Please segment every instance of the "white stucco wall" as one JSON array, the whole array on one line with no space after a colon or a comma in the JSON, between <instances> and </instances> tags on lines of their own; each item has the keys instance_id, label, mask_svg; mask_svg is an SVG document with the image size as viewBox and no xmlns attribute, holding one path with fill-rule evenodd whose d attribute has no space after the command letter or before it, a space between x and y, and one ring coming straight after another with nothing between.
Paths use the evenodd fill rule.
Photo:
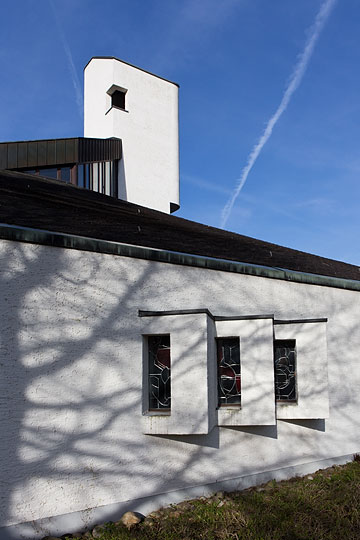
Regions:
<instances>
[{"instance_id":1,"label":"white stucco wall","mask_svg":"<svg viewBox=\"0 0 360 540\"><path fill-rule=\"evenodd\" d=\"M172 83L119 60L111 58L93 58L85 68L84 77L84 137L106 138L115 137L122 139L123 157L119 165L119 198L167 213L170 213L170 202L179 205L179 136L178 113L178 86ZM126 90L126 111L111 106L111 90L116 87Z\"/></svg>"},{"instance_id":2,"label":"white stucco wall","mask_svg":"<svg viewBox=\"0 0 360 540\"><path fill-rule=\"evenodd\" d=\"M178 490L219 482L282 469L290 470L298 465L360 452L359 422L360 376L358 365L360 304L358 292L128 258L7 241L0 241L0 344L1 356L0 399L1 433L0 443L1 527ZM142 337L146 332L143 318L138 317L138 310L166 310L208 308L215 315L250 315L272 313L279 319L327 317L327 351L330 410L328 419L277 420L273 425L235 425L204 430L199 434L147 435L144 431L142 395ZM204 392L204 384L215 386L214 376L210 374L210 381L199 380L199 396L191 386L195 404L200 398L215 406L214 394ZM205 333L205 315L197 325L200 338L202 327L204 343L197 344L202 369L201 351L210 350L214 334ZM181 339L193 347L193 325L184 317Z\"/></svg>"}]
</instances>

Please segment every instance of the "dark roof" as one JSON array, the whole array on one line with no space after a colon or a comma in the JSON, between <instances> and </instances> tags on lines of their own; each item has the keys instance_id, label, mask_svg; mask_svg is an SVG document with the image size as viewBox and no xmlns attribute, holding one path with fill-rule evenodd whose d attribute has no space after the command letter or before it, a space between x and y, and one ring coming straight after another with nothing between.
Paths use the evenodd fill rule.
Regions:
<instances>
[{"instance_id":1,"label":"dark roof","mask_svg":"<svg viewBox=\"0 0 360 540\"><path fill-rule=\"evenodd\" d=\"M11 171L0 171L0 222L8 224L52 231L129 244L235 261L320 275L360 281L360 267L291 249L201 224L69 185L62 182Z\"/></svg>"}]
</instances>

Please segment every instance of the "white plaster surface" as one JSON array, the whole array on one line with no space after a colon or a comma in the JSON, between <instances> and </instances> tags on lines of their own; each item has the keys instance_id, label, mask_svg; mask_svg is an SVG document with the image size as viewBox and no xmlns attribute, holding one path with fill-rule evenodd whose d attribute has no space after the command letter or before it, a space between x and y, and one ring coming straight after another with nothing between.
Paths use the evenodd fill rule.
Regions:
<instances>
[{"instance_id":1,"label":"white plaster surface","mask_svg":"<svg viewBox=\"0 0 360 540\"><path fill-rule=\"evenodd\" d=\"M118 60L110 58L93 58L85 69L84 78L84 137L104 138L115 137L122 139L123 157L119 166L119 198L167 213L170 213L170 202L179 204L179 136L178 113L178 89L177 85ZM111 106L111 90L115 87L126 89L126 111Z\"/></svg>"},{"instance_id":2,"label":"white plaster surface","mask_svg":"<svg viewBox=\"0 0 360 540\"><path fill-rule=\"evenodd\" d=\"M333 459L360 451L359 419L360 373L358 366L360 305L358 292L115 256L6 241L0 242L0 416L1 420L0 457L0 525L5 526L76 512L108 505L115 505L164 493L179 491L251 475L268 474L278 469L299 467L307 463ZM278 420L276 425L215 427L208 433L189 435L148 435L143 433L142 374L142 336L144 332L144 319L138 317L138 309L151 310L194 309L205 307L217 315L248 315L274 313L276 319L290 319L327 317L327 348L330 413L328 419L298 419ZM213 385L214 373L209 374L211 382L199 379L199 393L205 397L204 387ZM203 363L203 347L199 346L199 359ZM213 399L208 391L208 410ZM212 341L207 332L208 352Z\"/></svg>"}]
</instances>

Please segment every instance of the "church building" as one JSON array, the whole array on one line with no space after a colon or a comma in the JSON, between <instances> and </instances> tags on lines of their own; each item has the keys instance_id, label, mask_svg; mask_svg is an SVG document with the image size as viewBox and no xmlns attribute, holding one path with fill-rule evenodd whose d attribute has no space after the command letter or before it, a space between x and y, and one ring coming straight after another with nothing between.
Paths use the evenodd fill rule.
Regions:
<instances>
[{"instance_id":1,"label":"church building","mask_svg":"<svg viewBox=\"0 0 360 540\"><path fill-rule=\"evenodd\" d=\"M113 57L93 57L85 68L85 98L84 137L0 143L0 424L0 539L32 540L86 529L102 521L117 520L127 509L145 514L165 505L222 490L238 490L274 479L285 479L351 460L359 450L360 373L358 355L360 348L360 268L176 217L180 205L179 186L178 85Z\"/></svg>"}]
</instances>

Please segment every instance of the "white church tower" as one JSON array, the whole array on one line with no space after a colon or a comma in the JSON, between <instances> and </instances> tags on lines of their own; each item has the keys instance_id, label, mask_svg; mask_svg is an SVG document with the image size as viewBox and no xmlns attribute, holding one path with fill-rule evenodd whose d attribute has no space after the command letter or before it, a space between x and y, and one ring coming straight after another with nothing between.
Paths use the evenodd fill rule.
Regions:
<instances>
[{"instance_id":1,"label":"white church tower","mask_svg":"<svg viewBox=\"0 0 360 540\"><path fill-rule=\"evenodd\" d=\"M121 199L164 212L169 213L179 208L179 137L178 114L178 85L113 57L93 57L85 67L84 96L84 136L98 138L118 138L122 140L122 159L119 163L118 180L118 195Z\"/></svg>"}]
</instances>

